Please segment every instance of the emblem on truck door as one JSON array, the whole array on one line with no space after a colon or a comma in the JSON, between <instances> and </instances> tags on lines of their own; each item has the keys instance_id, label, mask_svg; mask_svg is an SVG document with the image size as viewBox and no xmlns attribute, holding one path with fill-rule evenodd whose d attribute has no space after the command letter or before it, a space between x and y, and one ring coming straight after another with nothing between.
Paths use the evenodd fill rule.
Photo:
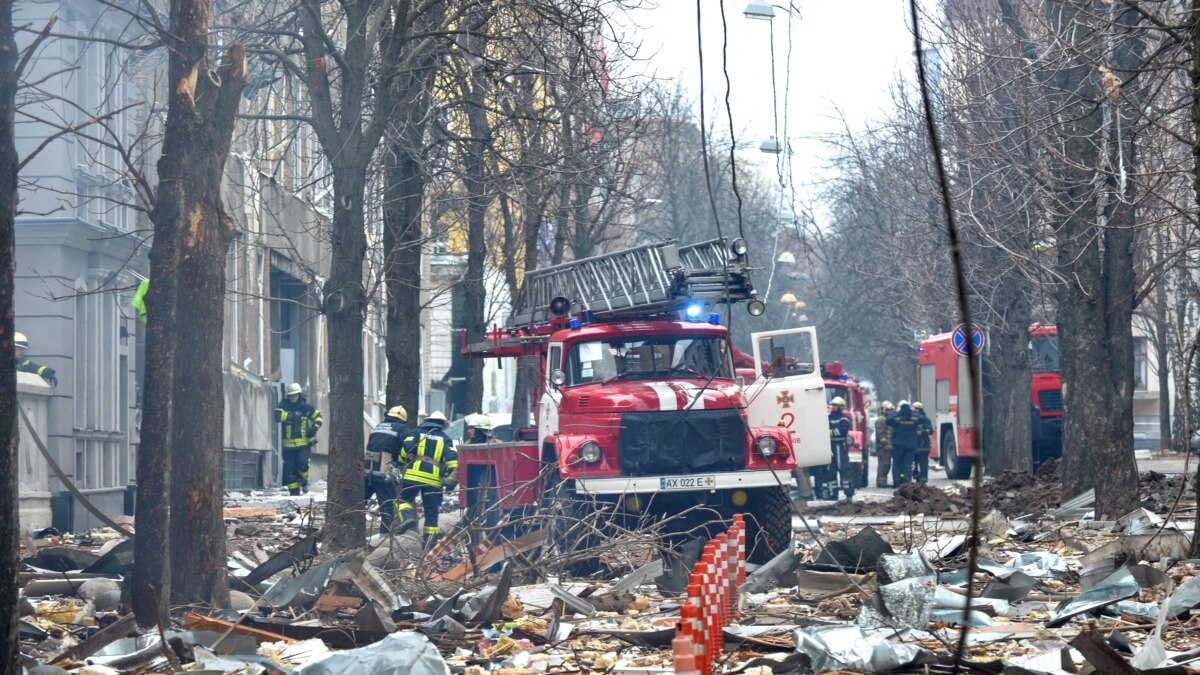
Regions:
<instances>
[{"instance_id":1,"label":"emblem on truck door","mask_svg":"<svg viewBox=\"0 0 1200 675\"><path fill-rule=\"evenodd\" d=\"M790 408L793 401L793 399L790 394L789 390L782 390L777 397L777 403L784 409Z\"/></svg>"}]
</instances>

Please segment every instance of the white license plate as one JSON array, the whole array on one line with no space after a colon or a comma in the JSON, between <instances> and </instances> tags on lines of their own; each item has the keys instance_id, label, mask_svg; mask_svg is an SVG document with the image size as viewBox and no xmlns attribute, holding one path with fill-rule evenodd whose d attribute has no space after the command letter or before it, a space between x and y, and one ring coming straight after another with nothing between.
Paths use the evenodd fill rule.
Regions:
<instances>
[{"instance_id":1,"label":"white license plate","mask_svg":"<svg viewBox=\"0 0 1200 675\"><path fill-rule=\"evenodd\" d=\"M690 476L670 476L660 477L660 490L689 490L714 489L716 485L715 475L694 475Z\"/></svg>"}]
</instances>

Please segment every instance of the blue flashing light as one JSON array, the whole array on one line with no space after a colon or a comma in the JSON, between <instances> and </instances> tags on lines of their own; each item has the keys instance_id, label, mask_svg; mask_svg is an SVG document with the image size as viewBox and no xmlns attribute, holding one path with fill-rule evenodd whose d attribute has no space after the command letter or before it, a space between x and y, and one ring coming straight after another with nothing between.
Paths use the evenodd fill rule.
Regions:
<instances>
[{"instance_id":1,"label":"blue flashing light","mask_svg":"<svg viewBox=\"0 0 1200 675\"><path fill-rule=\"evenodd\" d=\"M581 328L582 324L581 319L574 317L570 319L569 325L572 330L577 330Z\"/></svg>"},{"instance_id":2,"label":"blue flashing light","mask_svg":"<svg viewBox=\"0 0 1200 675\"><path fill-rule=\"evenodd\" d=\"M712 325L720 325L720 314L717 312L710 312L708 316L708 323Z\"/></svg>"},{"instance_id":3,"label":"blue flashing light","mask_svg":"<svg viewBox=\"0 0 1200 675\"><path fill-rule=\"evenodd\" d=\"M843 382L848 381L849 378L847 373L842 373L840 377L840 378Z\"/></svg>"},{"instance_id":4,"label":"blue flashing light","mask_svg":"<svg viewBox=\"0 0 1200 675\"><path fill-rule=\"evenodd\" d=\"M699 321L704 308L698 303L692 303L687 306L685 310L685 316L690 321Z\"/></svg>"}]
</instances>

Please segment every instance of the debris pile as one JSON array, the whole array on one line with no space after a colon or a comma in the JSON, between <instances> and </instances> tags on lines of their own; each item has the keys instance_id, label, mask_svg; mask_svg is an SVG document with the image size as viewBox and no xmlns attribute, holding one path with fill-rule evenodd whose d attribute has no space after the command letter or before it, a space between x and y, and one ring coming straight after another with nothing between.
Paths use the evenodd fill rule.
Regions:
<instances>
[{"instance_id":1,"label":"debris pile","mask_svg":"<svg viewBox=\"0 0 1200 675\"><path fill-rule=\"evenodd\" d=\"M330 551L321 543L321 503L250 494L231 498L226 512L231 600L229 608L180 608L162 630L138 630L122 596L132 560L131 539L111 529L86 533L30 532L23 542L21 648L28 667L53 665L83 675L157 672L294 673L402 672L424 674L664 673L676 668L681 621L697 619L688 601L706 568L691 577L708 537L698 529L692 543L654 538L654 530L620 532L596 550L601 563L590 577L573 577L552 557L560 551L551 534L522 522L486 527L450 508L442 515L446 537L428 552L414 533L375 537L357 551ZM1195 503L1189 493L1170 517L1148 506L1108 524L1090 520L1092 497L1033 500L1057 487L1053 471L1035 477L1000 476L985 485L986 514L982 519L976 573L967 574L969 497L927 485L905 486L885 501L850 500L797 519L795 544L761 566L752 565L714 639L705 641L714 672L770 673L893 670L949 672L963 627L970 626L967 669L976 672L1088 672L1189 672L1200 662L1200 561L1186 560ZM1163 497L1181 485L1182 477L1143 476L1143 493Z\"/></svg>"}]
</instances>

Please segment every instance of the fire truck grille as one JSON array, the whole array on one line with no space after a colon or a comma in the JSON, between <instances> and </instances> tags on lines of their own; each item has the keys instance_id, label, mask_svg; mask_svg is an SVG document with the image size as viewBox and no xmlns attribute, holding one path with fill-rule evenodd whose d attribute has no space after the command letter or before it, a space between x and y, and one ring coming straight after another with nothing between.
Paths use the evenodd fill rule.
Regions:
<instances>
[{"instance_id":1,"label":"fire truck grille","mask_svg":"<svg viewBox=\"0 0 1200 675\"><path fill-rule=\"evenodd\" d=\"M744 469L748 439L746 428L738 411L734 409L718 410L668 411L623 414L620 434L619 464L623 475L630 476L687 474L714 471L735 471Z\"/></svg>"},{"instance_id":2,"label":"fire truck grille","mask_svg":"<svg viewBox=\"0 0 1200 675\"><path fill-rule=\"evenodd\" d=\"M1039 407L1042 412L1054 412L1063 410L1061 390L1057 389L1051 390L1043 390L1038 392L1038 399Z\"/></svg>"}]
</instances>

